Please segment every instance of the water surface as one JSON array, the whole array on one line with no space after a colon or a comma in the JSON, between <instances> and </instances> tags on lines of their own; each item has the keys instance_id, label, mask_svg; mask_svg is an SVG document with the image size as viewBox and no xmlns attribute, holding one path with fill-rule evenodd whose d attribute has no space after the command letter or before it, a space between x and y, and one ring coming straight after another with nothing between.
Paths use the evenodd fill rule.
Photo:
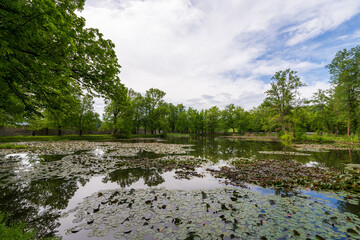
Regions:
<instances>
[{"instance_id":1,"label":"water surface","mask_svg":"<svg viewBox=\"0 0 360 240\"><path fill-rule=\"evenodd\" d=\"M91 150L86 149L75 152L69 155L63 154L34 154L27 152L21 152L0 156L0 178L2 182L0 186L0 212L10 212L12 220L21 220L36 229L41 236L61 235L66 239L77 239L86 237L85 233L65 235L65 231L73 225L71 217L62 217L63 213L75 208L84 198L101 190L114 189L143 189L155 187L171 190L195 190L221 188L225 186L224 179L214 178L206 169L215 169L228 164L227 160L244 157L248 158L253 157L261 159L293 159L307 165L316 165L342 169L348 163L360 163L360 151L352 150L328 150L324 152L311 152L299 151L307 155L268 154L263 152L297 151L293 149L286 148L279 142L264 142L203 138L180 138L160 142L166 144L187 144L192 146L186 147L189 151L180 155L192 156L209 161L195 170L203 177L192 177L188 179L177 179L176 169L168 170L157 168L149 168L133 167L104 169L95 175L84 176L83 174L68 176L64 173L66 177L47 175L43 172L36 173L38 165L61 163L66 156L91 156L91 158L103 158L106 154L102 146ZM360 206L348 203L330 195L306 190L289 192L280 190L266 189L253 185L248 185L249 189L264 195L274 194L285 197L300 194L305 194L343 212L350 212L360 216ZM146 159L158 158L174 154L162 154L141 150L134 156L111 156L105 158L110 162L117 158ZM27 172L45 177L39 178L24 177Z\"/></svg>"}]
</instances>

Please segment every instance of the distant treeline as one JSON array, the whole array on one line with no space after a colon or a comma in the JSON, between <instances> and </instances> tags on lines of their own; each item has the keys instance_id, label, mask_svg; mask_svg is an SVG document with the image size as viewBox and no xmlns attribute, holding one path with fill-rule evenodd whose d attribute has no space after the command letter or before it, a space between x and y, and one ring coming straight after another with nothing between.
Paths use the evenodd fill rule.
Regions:
<instances>
[{"instance_id":1,"label":"distant treeline","mask_svg":"<svg viewBox=\"0 0 360 240\"><path fill-rule=\"evenodd\" d=\"M272 76L271 88L265 92L266 98L261 105L248 111L244 110L241 106L229 105L222 110L215 106L205 110L188 109L182 104L174 105L163 100L166 92L151 88L143 95L125 87L118 77L120 67L111 40L106 40L98 30L93 28L85 28L85 20L74 13L83 9L85 1L34 1L20 0L0 2L0 14L2 21L0 65L0 126L21 126L28 125L31 130L46 129L57 129L59 136L64 129L76 130L80 135L87 131L95 129L112 130L114 135L128 135L141 129L146 132L212 133L217 132L279 132L301 137L302 133L310 131L338 134L359 134L360 115L359 111L360 89L360 46L339 51L327 67L331 75L331 88L327 90L319 89L311 99L300 99L298 93L299 88L305 85L298 77L296 72L289 69L277 72ZM103 97L106 102L105 113L102 122L94 109L94 96Z\"/></svg>"}]
</instances>

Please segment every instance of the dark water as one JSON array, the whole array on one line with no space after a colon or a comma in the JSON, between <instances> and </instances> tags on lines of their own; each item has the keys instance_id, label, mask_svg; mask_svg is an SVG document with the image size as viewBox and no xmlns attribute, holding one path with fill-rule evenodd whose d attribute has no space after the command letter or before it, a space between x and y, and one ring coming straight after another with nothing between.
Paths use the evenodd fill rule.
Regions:
<instances>
[{"instance_id":1,"label":"dark water","mask_svg":"<svg viewBox=\"0 0 360 240\"><path fill-rule=\"evenodd\" d=\"M11 219L16 221L20 220L26 223L31 227L36 229L41 236L63 235L66 229L72 227L72 222L60 217L63 212L73 208L85 197L100 190L122 188L132 188L136 189L152 187L163 187L167 189L203 189L223 187L223 183L209 174L206 170L206 165L196 170L205 176L201 178L194 177L189 180L181 180L174 178L176 170L168 171L153 168L149 169L137 168L119 169L104 173L103 175L87 178L76 176L70 179L52 178L51 177L37 180L25 181L9 184L3 184L0 188L0 211L12 213ZM284 146L279 142L260 142L202 138L180 138L167 140L163 143L191 144L189 155L211 160L217 167L225 164L224 161L235 157L255 157L263 159L276 159L291 158L303 163L317 164L328 167L341 168L348 163L360 163L360 151L348 150L332 150L325 152L307 152L311 156L287 156L279 154L260 154L259 151L284 151ZM328 204L345 212L351 212L360 216L359 206L336 200L324 194L311 191L301 191L315 198L325 199ZM297 194L296 192L287 192L280 190L265 189L257 186L249 186L251 190L266 194L274 194L286 196ZM38 156L35 160L30 157L30 161L61 161L62 156ZM141 151L136 158L154 158L162 156L149 152ZM10 169L0 172L0 181L6 181L5 174L17 175L16 169ZM0 155L0 164L5 157ZM80 152L77 154L86 154L86 152ZM65 239L72 238L66 235Z\"/></svg>"},{"instance_id":2,"label":"dark water","mask_svg":"<svg viewBox=\"0 0 360 240\"><path fill-rule=\"evenodd\" d=\"M198 137L196 138L175 138L167 140L169 143L188 144L194 144L192 155L209 159L215 162L222 160L227 160L236 157L250 157L255 156L260 159L294 159L304 164L312 162L315 162L323 166L334 168L343 169L345 164L352 163L360 164L360 151L350 149L348 150L324 150L324 152L309 152L297 151L292 148L286 148L281 142L263 142L255 141L235 140ZM268 151L285 151L283 150L294 152L301 152L309 154L311 156L300 156L296 155L289 156L278 154L261 154L259 151L263 152Z\"/></svg>"}]
</instances>

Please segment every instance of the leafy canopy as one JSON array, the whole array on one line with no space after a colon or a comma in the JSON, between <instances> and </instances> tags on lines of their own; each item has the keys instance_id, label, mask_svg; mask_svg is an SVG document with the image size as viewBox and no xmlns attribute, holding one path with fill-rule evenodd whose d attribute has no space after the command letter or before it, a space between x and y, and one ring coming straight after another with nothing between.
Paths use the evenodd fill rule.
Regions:
<instances>
[{"instance_id":1,"label":"leafy canopy","mask_svg":"<svg viewBox=\"0 0 360 240\"><path fill-rule=\"evenodd\" d=\"M35 113L40 114L39 109L60 109L57 99L62 96L83 89L91 93L98 93L104 96L111 95L115 86L119 85L120 81L117 76L120 67L114 50L114 44L109 40L103 39L103 35L96 29L90 28L85 28L85 19L77 16L75 12L83 9L84 0L68 0L64 1L44 0L20 0L14 1L6 0L0 2L0 113L7 116L0 119L2 123L17 120L19 112L30 117Z\"/></svg>"}]
</instances>

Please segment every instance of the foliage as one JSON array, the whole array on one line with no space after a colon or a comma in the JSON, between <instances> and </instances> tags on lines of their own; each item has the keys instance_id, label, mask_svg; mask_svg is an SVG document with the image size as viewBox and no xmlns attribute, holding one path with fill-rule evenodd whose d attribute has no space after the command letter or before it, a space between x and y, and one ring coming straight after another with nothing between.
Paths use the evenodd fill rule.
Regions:
<instances>
[{"instance_id":1,"label":"foliage","mask_svg":"<svg viewBox=\"0 0 360 240\"><path fill-rule=\"evenodd\" d=\"M214 106L209 109L205 111L205 122L206 130L211 133L215 133L218 129L219 131L220 123L220 111L218 107L216 106Z\"/></svg>"},{"instance_id":2,"label":"foliage","mask_svg":"<svg viewBox=\"0 0 360 240\"><path fill-rule=\"evenodd\" d=\"M7 222L5 214L0 212L0 239L23 240L34 240L38 237L36 235L33 231L29 231L25 230L26 228L25 224L21 223L15 223L8 225L5 223Z\"/></svg>"},{"instance_id":3,"label":"foliage","mask_svg":"<svg viewBox=\"0 0 360 240\"><path fill-rule=\"evenodd\" d=\"M119 67L114 49L114 44L109 40L105 40L102 35L97 29L85 28L85 20L76 15L76 11L82 11L84 4L84 0L72 1L37 0L33 1L20 0L18 1L1 1L0 6L0 17L2 21L0 36L0 106L1 120L0 125L17 123L21 122L23 116L28 117L41 114L44 109L52 109L56 112L64 107L61 103L68 96L83 89L88 90L91 94L96 92L102 95L111 95L114 88L120 81L116 76L119 72Z\"/></svg>"},{"instance_id":4,"label":"foliage","mask_svg":"<svg viewBox=\"0 0 360 240\"><path fill-rule=\"evenodd\" d=\"M223 167L218 171L214 171L212 172L220 177L225 177L229 179L236 185L244 186L244 183L252 183L264 187L281 187L287 189L291 189L301 187L309 188L313 190L344 190L356 192L360 192L360 180L358 172L354 171L342 171L334 169L328 169L317 167L307 167L300 163L293 160L259 160L247 161L243 159L232 161L232 163L236 168Z\"/></svg>"},{"instance_id":5,"label":"foliage","mask_svg":"<svg viewBox=\"0 0 360 240\"><path fill-rule=\"evenodd\" d=\"M331 79L334 86L334 98L343 106L340 110L346 118L347 124L347 134L355 133L358 127L359 122L358 117L358 111L360 95L360 46L356 46L348 51L347 49L341 50L343 51L338 51L331 63L327 67L332 75Z\"/></svg>"},{"instance_id":6,"label":"foliage","mask_svg":"<svg viewBox=\"0 0 360 240\"><path fill-rule=\"evenodd\" d=\"M285 194L262 194L258 192L234 187L219 188L188 191L181 190L151 189L126 189L104 190L95 193L85 198L83 202L70 211L76 211L74 221L79 224L68 229L69 234L84 231L82 225L88 232L88 237L143 239L149 236L154 239L269 239L345 239L351 236L358 238L358 227L360 220L355 214L343 213L339 210L301 193L297 193L292 196ZM109 225L120 230L115 233L109 230ZM86 211L90 212L87 217L81 213ZM91 224L87 224L89 217L91 217ZM154 181L160 181L154 176ZM109 212L114 213L109 216ZM97 208L93 206L102 206Z\"/></svg>"},{"instance_id":7,"label":"foliage","mask_svg":"<svg viewBox=\"0 0 360 240\"><path fill-rule=\"evenodd\" d=\"M113 129L113 136L119 136L122 130L126 131L126 134L128 134L128 131L131 131L131 127L127 126L127 128L124 128L130 120L129 116L131 113L131 105L130 100L128 96L128 90L122 85L118 87L117 94L107 101L106 104L104 116L104 124L103 129Z\"/></svg>"},{"instance_id":8,"label":"foliage","mask_svg":"<svg viewBox=\"0 0 360 240\"><path fill-rule=\"evenodd\" d=\"M28 146L23 144L13 144L10 143L6 144L0 144L0 149L24 149L28 148Z\"/></svg>"},{"instance_id":9,"label":"foliage","mask_svg":"<svg viewBox=\"0 0 360 240\"><path fill-rule=\"evenodd\" d=\"M291 110L295 107L296 99L298 93L297 91L299 87L305 86L305 84L301 82L295 71L290 70L289 68L283 71L276 72L272 79L271 85L271 89L265 92L267 96L265 102L274 113L279 122L282 131L285 132L291 128L290 124L290 120Z\"/></svg>"},{"instance_id":10,"label":"foliage","mask_svg":"<svg viewBox=\"0 0 360 240\"><path fill-rule=\"evenodd\" d=\"M84 135L80 136L72 135L52 136L20 136L22 135L16 136L12 136L0 137L0 142L15 142L42 141L66 141L77 140L98 141L109 141L113 140L113 136L107 134L104 134L100 135Z\"/></svg>"},{"instance_id":11,"label":"foliage","mask_svg":"<svg viewBox=\"0 0 360 240\"><path fill-rule=\"evenodd\" d=\"M69 116L66 120L68 122L67 126L74 126L75 129L79 131L80 136L86 131L92 130L96 129L99 124L100 120L99 118L99 114L94 112L94 106L93 108L94 102L93 98L90 94L86 94L86 95L78 97L74 107L72 107Z\"/></svg>"},{"instance_id":12,"label":"foliage","mask_svg":"<svg viewBox=\"0 0 360 240\"><path fill-rule=\"evenodd\" d=\"M294 137L293 133L289 132L286 133L280 136L282 137L279 137L283 140L282 143L286 146L291 146L294 139Z\"/></svg>"}]
</instances>

